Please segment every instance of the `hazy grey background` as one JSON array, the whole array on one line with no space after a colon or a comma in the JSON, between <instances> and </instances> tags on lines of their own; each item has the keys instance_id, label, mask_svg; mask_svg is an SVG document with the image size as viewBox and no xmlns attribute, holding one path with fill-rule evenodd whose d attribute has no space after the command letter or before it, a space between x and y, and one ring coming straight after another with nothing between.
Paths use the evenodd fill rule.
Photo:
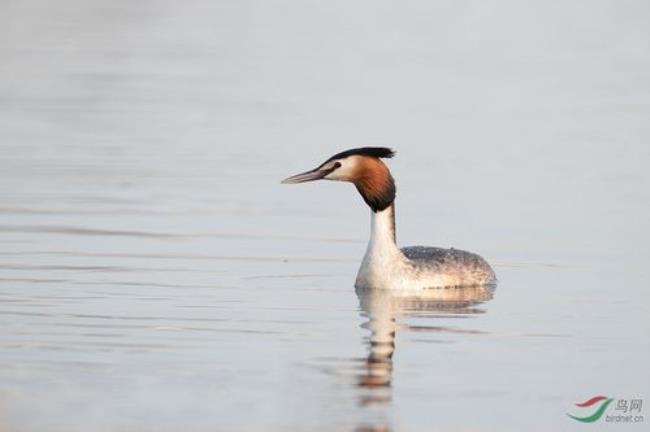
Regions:
<instances>
[{"instance_id":1,"label":"hazy grey background","mask_svg":"<svg viewBox=\"0 0 650 432\"><path fill-rule=\"evenodd\" d=\"M627 399L648 396L648 308L650 113L650 4L646 1L496 2L420 1L61 1L1 0L0 13L0 431L179 430L351 430L366 425L384 425L395 430L538 429L568 430L580 426L565 416L574 403L600 393ZM365 356L367 332L352 285L368 233L368 211L351 186L327 183L290 187L278 185L283 177L315 166L334 152L361 145L392 146L399 154L390 164L398 184L398 236L401 244L452 246L478 251L494 264L501 282L494 299L474 318L419 317L432 328L465 327L482 333L398 332L392 401L378 406L359 406L351 361Z\"/></svg>"}]
</instances>

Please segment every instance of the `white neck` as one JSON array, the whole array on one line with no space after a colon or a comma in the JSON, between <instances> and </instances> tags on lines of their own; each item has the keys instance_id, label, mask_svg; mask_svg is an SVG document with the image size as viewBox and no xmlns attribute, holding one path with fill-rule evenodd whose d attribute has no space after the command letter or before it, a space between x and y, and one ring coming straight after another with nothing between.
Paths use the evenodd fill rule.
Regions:
<instances>
[{"instance_id":1,"label":"white neck","mask_svg":"<svg viewBox=\"0 0 650 432\"><path fill-rule=\"evenodd\" d=\"M390 206L383 210L378 212L371 212L371 236L369 246L376 244L377 246L385 244L385 246L394 245L396 248L395 216L394 203L390 205Z\"/></svg>"},{"instance_id":2,"label":"white neck","mask_svg":"<svg viewBox=\"0 0 650 432\"><path fill-rule=\"evenodd\" d=\"M405 259L396 242L394 208L394 203L387 208L381 211L371 213L371 235L363 261L357 277L357 286L382 286L386 284L385 278L391 271L388 269L395 269L397 263L402 263Z\"/></svg>"}]
</instances>

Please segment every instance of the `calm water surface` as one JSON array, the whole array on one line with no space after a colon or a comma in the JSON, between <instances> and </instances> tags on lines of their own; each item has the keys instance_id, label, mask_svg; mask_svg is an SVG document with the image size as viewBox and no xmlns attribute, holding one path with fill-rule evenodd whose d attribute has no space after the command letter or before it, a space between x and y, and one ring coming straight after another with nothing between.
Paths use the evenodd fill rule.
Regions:
<instances>
[{"instance_id":1,"label":"calm water surface","mask_svg":"<svg viewBox=\"0 0 650 432\"><path fill-rule=\"evenodd\" d=\"M647 2L575 2L570 5L457 2L268 2L27 0L0 3L0 431L195 431L500 430L577 430L586 427L567 417L577 403L597 394L649 402L649 177L650 51ZM281 178L312 167L339 150L360 145L389 145L399 152L391 167L398 183L397 219L400 244L451 246L479 252L494 265L500 281L496 290L450 290L429 298L398 298L387 293L355 292L353 283L369 231L369 213L351 185L329 183L281 186ZM599 424L599 428L642 430L645 424Z\"/></svg>"}]
</instances>

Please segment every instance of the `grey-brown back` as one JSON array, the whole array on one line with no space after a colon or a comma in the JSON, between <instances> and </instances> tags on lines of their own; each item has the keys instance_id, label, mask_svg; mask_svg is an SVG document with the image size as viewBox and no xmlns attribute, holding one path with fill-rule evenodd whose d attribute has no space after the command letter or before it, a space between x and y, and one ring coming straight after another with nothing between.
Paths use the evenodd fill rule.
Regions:
<instances>
[{"instance_id":1,"label":"grey-brown back","mask_svg":"<svg viewBox=\"0 0 650 432\"><path fill-rule=\"evenodd\" d=\"M419 246L405 247L401 249L402 253L408 258L410 262L417 270L444 273L460 273L469 276L469 280L480 281L485 284L496 283L496 277L494 271L490 266L482 257L477 254L453 248L446 249L444 248Z\"/></svg>"}]
</instances>

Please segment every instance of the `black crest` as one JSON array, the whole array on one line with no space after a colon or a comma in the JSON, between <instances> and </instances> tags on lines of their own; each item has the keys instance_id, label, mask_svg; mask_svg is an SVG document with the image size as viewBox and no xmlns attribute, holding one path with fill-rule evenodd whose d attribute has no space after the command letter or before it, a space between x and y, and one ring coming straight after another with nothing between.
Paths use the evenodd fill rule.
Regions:
<instances>
[{"instance_id":1,"label":"black crest","mask_svg":"<svg viewBox=\"0 0 650 432\"><path fill-rule=\"evenodd\" d=\"M354 155L366 156L378 158L391 158L396 154L392 149L384 147L361 147L347 150L339 153L329 158L326 162L337 159L342 159Z\"/></svg>"}]
</instances>

